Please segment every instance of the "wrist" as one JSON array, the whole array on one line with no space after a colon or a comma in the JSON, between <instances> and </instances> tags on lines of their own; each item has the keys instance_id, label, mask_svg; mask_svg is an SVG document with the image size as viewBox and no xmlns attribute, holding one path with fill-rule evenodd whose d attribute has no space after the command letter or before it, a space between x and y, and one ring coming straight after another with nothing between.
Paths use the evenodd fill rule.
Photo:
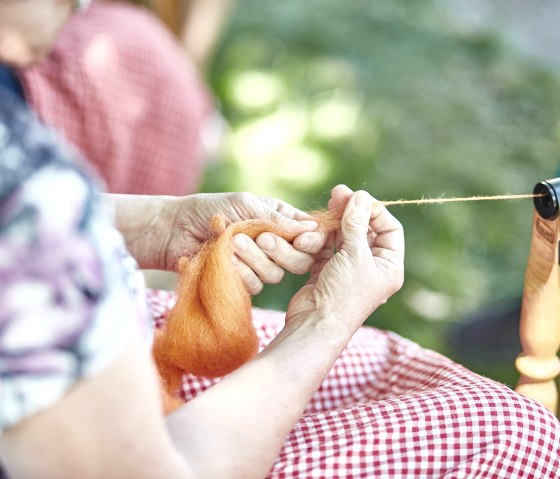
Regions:
<instances>
[{"instance_id":1,"label":"wrist","mask_svg":"<svg viewBox=\"0 0 560 479\"><path fill-rule=\"evenodd\" d=\"M289 334L304 334L323 346L341 350L345 348L356 330L348 321L331 312L325 311L312 311L292 316L288 313L286 320L286 324L283 331Z\"/></svg>"},{"instance_id":2,"label":"wrist","mask_svg":"<svg viewBox=\"0 0 560 479\"><path fill-rule=\"evenodd\" d=\"M124 238L127 248L142 269L166 269L167 263L167 251L176 214L178 198L168 196L136 195L112 195L106 195L106 200L113 212L115 225Z\"/></svg>"}]
</instances>

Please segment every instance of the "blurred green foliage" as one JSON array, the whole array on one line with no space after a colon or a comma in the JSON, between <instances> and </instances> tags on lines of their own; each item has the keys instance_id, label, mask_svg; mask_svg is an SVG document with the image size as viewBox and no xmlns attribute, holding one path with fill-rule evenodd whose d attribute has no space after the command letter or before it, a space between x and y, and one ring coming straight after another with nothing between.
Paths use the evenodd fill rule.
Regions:
<instances>
[{"instance_id":1,"label":"blurred green foliage","mask_svg":"<svg viewBox=\"0 0 560 479\"><path fill-rule=\"evenodd\" d=\"M560 81L557 73L508 47L495 32L467 29L436 1L384 0L240 0L221 44L211 72L211 82L232 130L224 159L209 168L203 187L204 191L247 191L282 198L303 209L325 208L331 187L339 183L367 190L380 199L529 193L536 182L556 176L560 158ZM407 243L405 288L370 318L368 323L395 331L423 345L453 356L444 338L450 326L489 302L520 295L530 240L532 209L530 200L391 208L404 226ZM288 276L281 285L267 287L256 299L257 305L283 309L305 278ZM515 378L511 363L475 365L477 370L510 384Z\"/></svg>"}]
</instances>

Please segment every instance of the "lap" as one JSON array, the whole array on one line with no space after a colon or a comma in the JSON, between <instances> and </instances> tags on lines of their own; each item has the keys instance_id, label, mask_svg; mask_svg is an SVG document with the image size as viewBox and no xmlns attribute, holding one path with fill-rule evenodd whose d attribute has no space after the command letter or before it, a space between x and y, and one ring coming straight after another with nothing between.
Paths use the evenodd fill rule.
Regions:
<instances>
[{"instance_id":1,"label":"lap","mask_svg":"<svg viewBox=\"0 0 560 479\"><path fill-rule=\"evenodd\" d=\"M368 327L359 330L339 358L308 405L304 415L293 429L270 473L269 478L278 478L463 477L527 477L554 478L560 465L560 424L548 411L538 404L519 395L504 385L478 375L438 353L423 348L393 333ZM263 349L283 327L284 313L253 309L253 321ZM173 293L152 292L150 296L157 324L161 324L174 299ZM184 400L188 401L217 381L185 375L183 383Z\"/></svg>"}]
</instances>

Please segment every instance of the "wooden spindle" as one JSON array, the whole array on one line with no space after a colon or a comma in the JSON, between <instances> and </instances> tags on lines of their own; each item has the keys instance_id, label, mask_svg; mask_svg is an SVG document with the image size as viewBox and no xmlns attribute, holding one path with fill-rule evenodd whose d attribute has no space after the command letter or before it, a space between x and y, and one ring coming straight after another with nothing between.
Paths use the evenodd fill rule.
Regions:
<instances>
[{"instance_id":1,"label":"wooden spindle","mask_svg":"<svg viewBox=\"0 0 560 479\"><path fill-rule=\"evenodd\" d=\"M556 414L558 406L558 392L555 379L560 373L560 360L557 355L560 345L560 271L559 258L560 220L558 199L560 190L560 179L539 183L535 188L535 192L544 195L535 199L535 208L532 231L531 247L525 277L520 324L520 336L522 351L514 364L521 375L515 391L539 402Z\"/></svg>"}]
</instances>

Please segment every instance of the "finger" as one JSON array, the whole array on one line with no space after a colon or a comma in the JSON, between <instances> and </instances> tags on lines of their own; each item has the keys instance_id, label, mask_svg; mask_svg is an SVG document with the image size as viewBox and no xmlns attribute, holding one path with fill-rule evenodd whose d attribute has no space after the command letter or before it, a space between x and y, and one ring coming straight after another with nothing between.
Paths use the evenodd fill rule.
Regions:
<instances>
[{"instance_id":1,"label":"finger","mask_svg":"<svg viewBox=\"0 0 560 479\"><path fill-rule=\"evenodd\" d=\"M343 240L343 246L341 247L352 251L369 250L367 235L371 217L374 199L366 191L356 191L350 198L346 206L341 223L341 229Z\"/></svg>"},{"instance_id":2,"label":"finger","mask_svg":"<svg viewBox=\"0 0 560 479\"><path fill-rule=\"evenodd\" d=\"M302 221L313 220L312 216L305 212L296 208L288 203L281 200L277 200L278 202L276 209L277 212L284 216L298 221Z\"/></svg>"},{"instance_id":3,"label":"finger","mask_svg":"<svg viewBox=\"0 0 560 479\"><path fill-rule=\"evenodd\" d=\"M270 207L269 216L272 219L282 225L290 231L294 233L313 230L317 228L317 223L312 216L305 212L294 207L288 203L280 200L265 198L261 198L264 204Z\"/></svg>"},{"instance_id":4,"label":"finger","mask_svg":"<svg viewBox=\"0 0 560 479\"><path fill-rule=\"evenodd\" d=\"M313 264L311 268L311 272L310 277L307 284L314 284L317 280L319 274L323 268L333 256L334 254L333 248L334 244L334 234L330 233L327 237L326 241L321 249L318 253L314 255L313 260Z\"/></svg>"},{"instance_id":5,"label":"finger","mask_svg":"<svg viewBox=\"0 0 560 479\"><path fill-rule=\"evenodd\" d=\"M262 282L270 284L277 284L283 279L284 273L283 269L279 266L265 254L257 244L246 235L242 234L238 234L234 236L234 249L235 253L258 277Z\"/></svg>"},{"instance_id":6,"label":"finger","mask_svg":"<svg viewBox=\"0 0 560 479\"><path fill-rule=\"evenodd\" d=\"M353 192L347 185L340 184L336 186L331 190L331 198L329 202L330 208L328 209L337 208L344 208L353 193Z\"/></svg>"},{"instance_id":7,"label":"finger","mask_svg":"<svg viewBox=\"0 0 560 479\"><path fill-rule=\"evenodd\" d=\"M312 231L318 228L318 224L315 220L311 219L306 219L298 220L286 217L279 213L275 211L271 215L271 219L272 219L292 233L297 233L307 231Z\"/></svg>"},{"instance_id":8,"label":"finger","mask_svg":"<svg viewBox=\"0 0 560 479\"><path fill-rule=\"evenodd\" d=\"M303 274L308 272L313 262L313 258L311 254L299 251L291 244L279 236L267 232L260 235L256 238L256 243L276 265L294 274Z\"/></svg>"},{"instance_id":9,"label":"finger","mask_svg":"<svg viewBox=\"0 0 560 479\"><path fill-rule=\"evenodd\" d=\"M298 250L307 253L311 254L315 254L319 252L324 245L328 235L324 232L318 231L320 232L306 232L301 234L295 238L292 244Z\"/></svg>"},{"instance_id":10,"label":"finger","mask_svg":"<svg viewBox=\"0 0 560 479\"><path fill-rule=\"evenodd\" d=\"M328 210L339 210L341 216L353 192L350 188L343 184L339 184L331 190L331 198L328 203ZM343 241L343 237L340 231L335 232L335 246L338 251L342 246Z\"/></svg>"},{"instance_id":11,"label":"finger","mask_svg":"<svg viewBox=\"0 0 560 479\"><path fill-rule=\"evenodd\" d=\"M405 245L403 228L400 222L388 211L386 207L379 202L374 201L372 212L369 224L373 232L374 238L373 245L375 249L375 255L380 256L382 252L379 250L384 250L391 251L393 258L395 254L400 258L404 258Z\"/></svg>"},{"instance_id":12,"label":"finger","mask_svg":"<svg viewBox=\"0 0 560 479\"><path fill-rule=\"evenodd\" d=\"M264 286L262 282L250 267L246 264L238 257L234 255L233 258L233 262L236 268L239 273L245 288L249 293L249 294L254 296L260 292Z\"/></svg>"}]
</instances>

